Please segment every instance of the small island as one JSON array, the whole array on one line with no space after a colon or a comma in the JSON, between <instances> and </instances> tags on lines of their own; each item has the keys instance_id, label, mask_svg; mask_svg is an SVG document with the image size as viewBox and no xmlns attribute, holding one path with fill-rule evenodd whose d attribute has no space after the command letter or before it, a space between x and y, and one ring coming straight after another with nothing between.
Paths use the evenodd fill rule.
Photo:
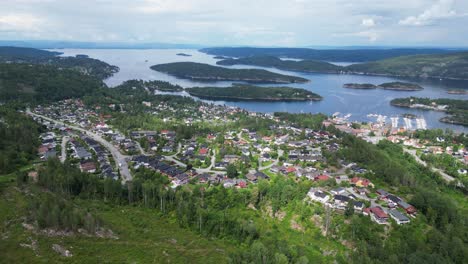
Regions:
<instances>
[{"instance_id":1,"label":"small island","mask_svg":"<svg viewBox=\"0 0 468 264\"><path fill-rule=\"evenodd\" d=\"M230 87L225 88L217 87L197 87L184 89L191 95L203 99L212 100L235 101L257 101L280 102L307 101L317 101L322 100L321 96L310 91L304 89L288 87L264 87L242 84L234 84Z\"/></svg>"},{"instance_id":2,"label":"small island","mask_svg":"<svg viewBox=\"0 0 468 264\"><path fill-rule=\"evenodd\" d=\"M221 60L232 59L230 57L222 56L215 56L212 58Z\"/></svg>"},{"instance_id":3,"label":"small island","mask_svg":"<svg viewBox=\"0 0 468 264\"><path fill-rule=\"evenodd\" d=\"M385 83L378 85L371 84L367 83L360 84L356 83L347 83L343 85L344 88L353 89L374 89L381 88L385 90L407 91L419 91L424 89L424 88L417 84L412 83L398 82L388 82L390 83Z\"/></svg>"},{"instance_id":4,"label":"small island","mask_svg":"<svg viewBox=\"0 0 468 264\"><path fill-rule=\"evenodd\" d=\"M154 93L155 91L166 92L180 92L184 90L182 86L172 84L168 82L164 81L156 80L146 81L142 80L138 80L132 79L134 80L128 80L118 86L119 88L126 89L145 89L150 91Z\"/></svg>"},{"instance_id":5,"label":"small island","mask_svg":"<svg viewBox=\"0 0 468 264\"><path fill-rule=\"evenodd\" d=\"M179 78L196 80L197 81L239 81L253 83L272 83L276 84L299 83L305 83L309 81L304 78L280 74L260 69L231 69L223 67L214 66L207 64L191 62L177 62L173 63L170 63L154 65L150 67L153 70L175 76Z\"/></svg>"},{"instance_id":6,"label":"small island","mask_svg":"<svg viewBox=\"0 0 468 264\"><path fill-rule=\"evenodd\" d=\"M468 90L456 89L451 89L453 90L448 90L447 92L448 94L461 95L466 95L468 94Z\"/></svg>"},{"instance_id":7,"label":"small island","mask_svg":"<svg viewBox=\"0 0 468 264\"><path fill-rule=\"evenodd\" d=\"M441 98L437 99L410 97L408 98L399 98L393 99L390 103L394 106L427 110L438 111L444 112L448 115L438 120L447 123L463 125L464 126L468 126L468 100L461 100Z\"/></svg>"},{"instance_id":8,"label":"small island","mask_svg":"<svg viewBox=\"0 0 468 264\"><path fill-rule=\"evenodd\" d=\"M347 83L343 85L344 88L353 89L377 89L377 86L372 84L364 83L365 84L351 83Z\"/></svg>"},{"instance_id":9,"label":"small island","mask_svg":"<svg viewBox=\"0 0 468 264\"><path fill-rule=\"evenodd\" d=\"M187 57L191 57L192 55L184 53L178 53L175 55L180 56Z\"/></svg>"}]
</instances>

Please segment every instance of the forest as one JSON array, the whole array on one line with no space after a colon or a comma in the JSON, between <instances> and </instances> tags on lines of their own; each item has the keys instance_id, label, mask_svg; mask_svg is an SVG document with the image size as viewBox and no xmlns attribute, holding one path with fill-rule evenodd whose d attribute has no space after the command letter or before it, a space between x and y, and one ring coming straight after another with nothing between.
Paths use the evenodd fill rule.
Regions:
<instances>
[{"instance_id":1,"label":"forest","mask_svg":"<svg viewBox=\"0 0 468 264\"><path fill-rule=\"evenodd\" d=\"M214 66L207 64L191 62L173 62L175 63L160 64L151 66L151 69L181 78L203 81L242 81L254 83L304 83L309 81L303 78L275 73L260 69L232 69Z\"/></svg>"},{"instance_id":2,"label":"forest","mask_svg":"<svg viewBox=\"0 0 468 264\"><path fill-rule=\"evenodd\" d=\"M264 87L241 84L234 84L230 87L223 88L217 87L201 87L187 88L186 91L193 96L205 99L214 100L237 101L302 101L321 100L322 97L314 93L304 89L287 87Z\"/></svg>"},{"instance_id":3,"label":"forest","mask_svg":"<svg viewBox=\"0 0 468 264\"><path fill-rule=\"evenodd\" d=\"M86 56L82 56L78 55L74 57L68 56L58 56L62 53L29 48L17 47L4 47L0 47L0 63L22 63L42 65L47 65L62 68L75 70L84 74L92 76L101 79L107 78L119 71L119 68L99 60L90 58Z\"/></svg>"}]
</instances>

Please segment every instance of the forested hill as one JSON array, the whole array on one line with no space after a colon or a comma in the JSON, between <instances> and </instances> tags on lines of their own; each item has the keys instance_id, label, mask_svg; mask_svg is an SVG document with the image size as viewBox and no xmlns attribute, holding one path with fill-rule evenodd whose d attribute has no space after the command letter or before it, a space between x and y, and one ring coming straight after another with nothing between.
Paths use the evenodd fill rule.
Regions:
<instances>
[{"instance_id":1,"label":"forested hill","mask_svg":"<svg viewBox=\"0 0 468 264\"><path fill-rule=\"evenodd\" d=\"M26 63L33 64L50 65L62 68L72 69L87 75L91 75L100 79L104 79L109 77L120 70L119 68L99 60L90 58L86 56L66 57L57 56L62 53L31 48L15 47L8 47L4 46L0 48L0 63Z\"/></svg>"},{"instance_id":2,"label":"forested hill","mask_svg":"<svg viewBox=\"0 0 468 264\"><path fill-rule=\"evenodd\" d=\"M222 67L218 67L207 64L190 62L176 62L172 63L161 64L150 66L153 70L169 74L180 78L191 79L201 81L242 81L254 83L303 83L308 82L308 80L300 77L285 75L259 69L230 69Z\"/></svg>"},{"instance_id":3,"label":"forested hill","mask_svg":"<svg viewBox=\"0 0 468 264\"><path fill-rule=\"evenodd\" d=\"M42 65L16 64L0 64L0 103L12 101L40 103L47 102L52 102L58 100L87 95L97 92L106 85L102 81L94 77L75 71L67 69L60 69L54 66Z\"/></svg>"},{"instance_id":4,"label":"forested hill","mask_svg":"<svg viewBox=\"0 0 468 264\"><path fill-rule=\"evenodd\" d=\"M299 71L310 72L320 72L337 73L341 71L342 67L326 62L310 60L299 61L287 60L282 60L276 57L272 56L255 56L253 57L248 57L236 59L228 59L222 60L217 62L218 65L229 65L229 66L238 64L259 66L266 67L272 67L283 70Z\"/></svg>"},{"instance_id":5,"label":"forested hill","mask_svg":"<svg viewBox=\"0 0 468 264\"><path fill-rule=\"evenodd\" d=\"M300 61L284 60L270 56L257 56L234 59L225 59L217 62L217 64L224 65L251 65L265 67L272 67L284 70L310 72L333 73L343 73L358 74L379 75L403 77L435 78L468 80L468 52L458 52L460 53L439 54L404 56L377 61L350 65L345 67L334 65L330 63L321 61L305 60Z\"/></svg>"},{"instance_id":6,"label":"forested hill","mask_svg":"<svg viewBox=\"0 0 468 264\"><path fill-rule=\"evenodd\" d=\"M440 49L407 48L397 49L335 49L323 50L304 48L264 48L242 47L215 47L201 49L200 51L208 54L220 56L239 57L264 56L268 56L283 57L300 59L343 62L362 62L373 61L402 56L421 54L437 54L450 53L455 51Z\"/></svg>"},{"instance_id":7,"label":"forested hill","mask_svg":"<svg viewBox=\"0 0 468 264\"><path fill-rule=\"evenodd\" d=\"M460 53L425 55L406 56L388 59L379 61L360 64L356 64L346 67L346 71L359 73L396 76L419 77L426 77L450 79L459 79L468 80L468 52L460 52Z\"/></svg>"}]
</instances>

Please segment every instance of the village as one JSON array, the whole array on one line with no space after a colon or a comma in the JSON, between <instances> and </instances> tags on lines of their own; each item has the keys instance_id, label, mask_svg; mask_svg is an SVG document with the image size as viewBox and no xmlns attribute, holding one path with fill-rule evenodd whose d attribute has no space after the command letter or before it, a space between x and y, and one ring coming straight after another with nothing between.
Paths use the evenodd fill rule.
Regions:
<instances>
[{"instance_id":1,"label":"village","mask_svg":"<svg viewBox=\"0 0 468 264\"><path fill-rule=\"evenodd\" d=\"M68 161L77 166L82 172L98 174L105 178L131 180L132 172L142 168L150 169L168 177L172 188L187 184L220 184L226 188L247 188L263 180L269 180L273 177L291 177L297 180L306 180L312 182L312 188L308 191L306 202L318 203L328 208L342 212L352 208L353 212L369 216L376 224L389 224L391 219L399 225L408 223L418 215L416 209L402 198L376 186L364 176L371 172L355 163L339 160L339 167L328 164L325 152L330 153L337 152L340 148L340 141L331 133L324 130L301 129L277 120L273 115L248 112L235 108L217 105L205 106L190 110L177 110L166 104L153 105L149 102L141 103L153 112L174 112L173 116L168 115L166 120L180 118L180 111L184 112L183 122L188 126L199 121L229 123L241 112L247 115L272 120L274 124L269 127L269 135L260 134L253 129L245 128L231 129L225 132L196 133L189 139L180 138L176 131L170 129L152 130L136 130L121 132L110 124L112 116L99 113L99 109L89 109L79 100L65 100L52 105L36 107L31 113L36 120L46 126L49 131L41 135L42 144L38 151L42 160L57 157L63 162ZM386 127L379 124L368 124L366 128L354 128L354 123L335 117L322 122L324 127L332 125L344 132L353 134L373 143L384 138L407 147L440 153L451 153L467 166L468 154L466 148L460 148L454 153L450 147L444 149L404 136L398 131L388 131Z\"/></svg>"}]
</instances>

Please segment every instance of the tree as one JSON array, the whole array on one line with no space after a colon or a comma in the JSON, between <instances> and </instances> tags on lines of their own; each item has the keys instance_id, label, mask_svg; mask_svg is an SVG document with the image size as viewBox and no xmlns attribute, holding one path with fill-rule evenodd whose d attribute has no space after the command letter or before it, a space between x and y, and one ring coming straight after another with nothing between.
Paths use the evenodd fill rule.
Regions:
<instances>
[{"instance_id":1,"label":"tree","mask_svg":"<svg viewBox=\"0 0 468 264\"><path fill-rule=\"evenodd\" d=\"M354 213L354 203L351 199L347 204L346 208L344 213L346 217L349 217L353 215Z\"/></svg>"},{"instance_id":2,"label":"tree","mask_svg":"<svg viewBox=\"0 0 468 264\"><path fill-rule=\"evenodd\" d=\"M238 174L238 172L236 166L233 164L229 164L226 169L227 169L227 176L230 178L235 178Z\"/></svg>"}]
</instances>

